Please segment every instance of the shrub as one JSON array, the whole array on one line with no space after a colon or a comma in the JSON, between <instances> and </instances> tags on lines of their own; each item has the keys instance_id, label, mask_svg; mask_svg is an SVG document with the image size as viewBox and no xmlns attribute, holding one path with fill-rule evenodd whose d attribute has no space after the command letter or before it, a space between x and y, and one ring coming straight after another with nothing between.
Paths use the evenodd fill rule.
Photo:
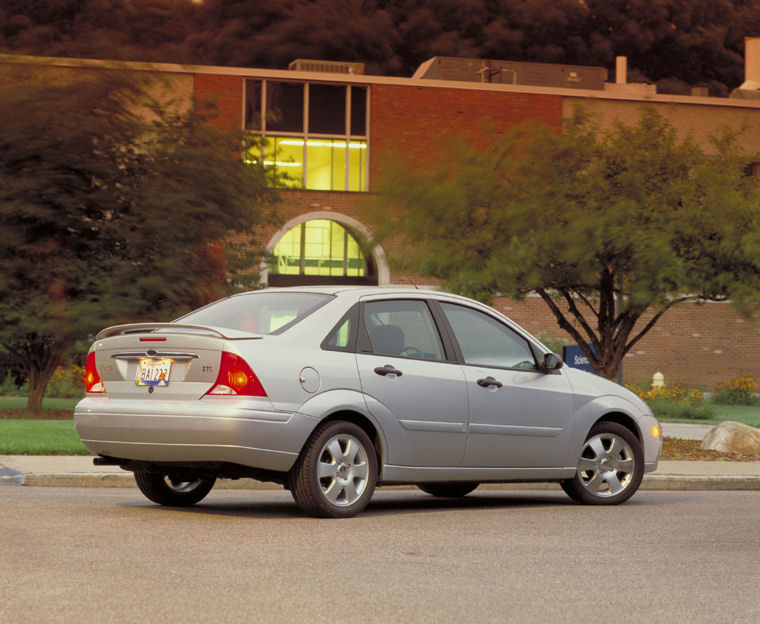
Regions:
<instances>
[{"instance_id":1,"label":"shrub","mask_svg":"<svg viewBox=\"0 0 760 624\"><path fill-rule=\"evenodd\" d=\"M665 399L656 399L647 402L657 418L663 420L674 420L678 419L699 420L706 420L711 419L714 415L714 410L712 406L705 404L693 404L689 402L680 401L673 401Z\"/></svg>"},{"instance_id":2,"label":"shrub","mask_svg":"<svg viewBox=\"0 0 760 624\"><path fill-rule=\"evenodd\" d=\"M756 401L753 395L757 390L757 384L753 378L749 377L741 377L730 381L718 384L715 388L712 397L712 401L717 404L726 405L753 405Z\"/></svg>"},{"instance_id":3,"label":"shrub","mask_svg":"<svg viewBox=\"0 0 760 624\"><path fill-rule=\"evenodd\" d=\"M670 387L645 389L639 386L626 386L649 405L656 417L667 420L680 419L706 420L712 418L713 410L711 406L704 404L704 394L699 388L691 387L681 384Z\"/></svg>"},{"instance_id":4,"label":"shrub","mask_svg":"<svg viewBox=\"0 0 760 624\"><path fill-rule=\"evenodd\" d=\"M84 396L84 385L83 381L84 373L84 368L77 365L71 365L64 367L58 367L54 373L46 389L45 396L56 398L75 398Z\"/></svg>"},{"instance_id":5,"label":"shrub","mask_svg":"<svg viewBox=\"0 0 760 624\"><path fill-rule=\"evenodd\" d=\"M640 386L627 386L627 388L648 403L654 401L687 402L694 405L702 405L704 401L704 397L703 393L699 388L687 386L683 384L676 384L675 386L658 388L645 389Z\"/></svg>"},{"instance_id":6,"label":"shrub","mask_svg":"<svg viewBox=\"0 0 760 624\"><path fill-rule=\"evenodd\" d=\"M12 373L8 372L4 380L0 385L0 396L26 396L28 393L28 384L24 383L20 386L17 385L14 375Z\"/></svg>"}]
</instances>

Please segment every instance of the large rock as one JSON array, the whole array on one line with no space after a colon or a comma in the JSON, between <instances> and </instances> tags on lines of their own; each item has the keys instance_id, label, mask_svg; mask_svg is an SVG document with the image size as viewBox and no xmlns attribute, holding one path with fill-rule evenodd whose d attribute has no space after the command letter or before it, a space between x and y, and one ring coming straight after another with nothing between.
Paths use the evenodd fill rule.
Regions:
<instances>
[{"instance_id":1,"label":"large rock","mask_svg":"<svg viewBox=\"0 0 760 624\"><path fill-rule=\"evenodd\" d=\"M700 449L739 453L744 455L760 457L760 430L738 422L726 421L711 428L704 438Z\"/></svg>"}]
</instances>

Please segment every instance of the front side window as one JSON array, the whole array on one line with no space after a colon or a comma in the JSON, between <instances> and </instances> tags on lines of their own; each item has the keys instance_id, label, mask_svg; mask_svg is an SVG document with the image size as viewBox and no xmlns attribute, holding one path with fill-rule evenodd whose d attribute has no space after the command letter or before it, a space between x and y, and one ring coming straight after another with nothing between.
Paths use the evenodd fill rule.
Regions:
<instances>
[{"instance_id":1,"label":"front side window","mask_svg":"<svg viewBox=\"0 0 760 624\"><path fill-rule=\"evenodd\" d=\"M364 324L368 334L373 353L380 355L442 361L446 359L442 343L431 313L426 303L418 300L385 300L366 303L364 307Z\"/></svg>"},{"instance_id":2,"label":"front side window","mask_svg":"<svg viewBox=\"0 0 760 624\"><path fill-rule=\"evenodd\" d=\"M251 140L245 150L245 161L255 163L262 162L271 173L274 183L279 187L342 191L367 191L367 87L363 86L260 80L248 79L246 83L245 126Z\"/></svg>"},{"instance_id":3,"label":"front side window","mask_svg":"<svg viewBox=\"0 0 760 624\"><path fill-rule=\"evenodd\" d=\"M441 307L453 330L463 356L465 364L480 366L502 368L536 369L533 353L527 341L510 328L487 314L464 306L442 302Z\"/></svg>"}]
</instances>

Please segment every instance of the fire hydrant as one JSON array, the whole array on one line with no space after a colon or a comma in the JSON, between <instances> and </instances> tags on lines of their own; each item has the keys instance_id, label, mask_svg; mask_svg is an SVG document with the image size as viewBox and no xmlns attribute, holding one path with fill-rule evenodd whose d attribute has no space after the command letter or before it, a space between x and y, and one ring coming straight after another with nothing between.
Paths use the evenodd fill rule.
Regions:
<instances>
[{"instance_id":1,"label":"fire hydrant","mask_svg":"<svg viewBox=\"0 0 760 624\"><path fill-rule=\"evenodd\" d=\"M660 372L656 372L653 376L651 386L653 388L664 388L665 384L664 375Z\"/></svg>"}]
</instances>

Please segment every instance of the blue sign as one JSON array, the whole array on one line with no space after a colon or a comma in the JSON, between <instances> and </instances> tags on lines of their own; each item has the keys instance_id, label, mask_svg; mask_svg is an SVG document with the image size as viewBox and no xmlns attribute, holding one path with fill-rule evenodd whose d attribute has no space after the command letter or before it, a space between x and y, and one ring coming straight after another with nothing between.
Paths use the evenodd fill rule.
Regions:
<instances>
[{"instance_id":1,"label":"blue sign","mask_svg":"<svg viewBox=\"0 0 760 624\"><path fill-rule=\"evenodd\" d=\"M597 374L588 361L587 357L583 353L579 345L570 345L563 347L563 359L566 365L571 367L589 372L593 374Z\"/></svg>"}]
</instances>

